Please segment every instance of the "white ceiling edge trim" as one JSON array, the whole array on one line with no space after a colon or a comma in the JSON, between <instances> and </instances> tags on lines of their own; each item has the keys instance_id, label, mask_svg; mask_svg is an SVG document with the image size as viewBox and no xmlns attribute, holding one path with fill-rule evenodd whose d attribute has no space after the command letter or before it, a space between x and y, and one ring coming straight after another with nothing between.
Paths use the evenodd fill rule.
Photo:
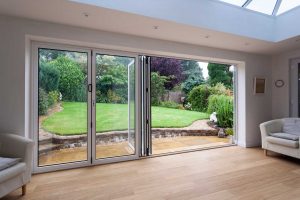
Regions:
<instances>
[{"instance_id":1,"label":"white ceiling edge trim","mask_svg":"<svg viewBox=\"0 0 300 200\"><path fill-rule=\"evenodd\" d=\"M269 15L246 9L223 2L212 0L190 0L189 3L182 4L182 0L166 0L162 1L144 0L129 0L125 1L119 0L112 0L108 1L102 0L68 0L77 3L86 4L131 13L154 18L171 21L192 26L233 34L270 42L279 42L300 35L300 27L295 26L296 20L300 18L300 7L297 7L280 15L276 16Z\"/></svg>"}]
</instances>

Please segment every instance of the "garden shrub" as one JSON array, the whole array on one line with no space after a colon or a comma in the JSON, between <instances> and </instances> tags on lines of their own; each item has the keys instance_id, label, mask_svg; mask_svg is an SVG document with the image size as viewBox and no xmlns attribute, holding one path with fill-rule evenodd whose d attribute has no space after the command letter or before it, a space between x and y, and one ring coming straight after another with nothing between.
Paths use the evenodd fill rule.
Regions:
<instances>
[{"instance_id":1,"label":"garden shrub","mask_svg":"<svg viewBox=\"0 0 300 200\"><path fill-rule=\"evenodd\" d=\"M180 109L184 108L183 109L185 108L180 104L177 103L173 101L164 101L162 102L161 102L159 106L169 108Z\"/></svg>"},{"instance_id":2,"label":"garden shrub","mask_svg":"<svg viewBox=\"0 0 300 200\"><path fill-rule=\"evenodd\" d=\"M55 67L44 62L41 62L39 68L39 87L43 88L45 92L55 91L58 90L59 84L60 74L59 70Z\"/></svg>"},{"instance_id":3,"label":"garden shrub","mask_svg":"<svg viewBox=\"0 0 300 200\"><path fill-rule=\"evenodd\" d=\"M48 96L44 89L40 88L39 89L39 97L38 102L39 106L38 109L39 107L38 114L41 115L46 115L48 110Z\"/></svg>"},{"instance_id":4,"label":"garden shrub","mask_svg":"<svg viewBox=\"0 0 300 200\"><path fill-rule=\"evenodd\" d=\"M50 107L54 105L59 102L60 94L58 91L52 91L48 93L48 107Z\"/></svg>"},{"instance_id":5,"label":"garden shrub","mask_svg":"<svg viewBox=\"0 0 300 200\"><path fill-rule=\"evenodd\" d=\"M58 58L50 62L50 64L53 68L57 68L59 70L60 74L59 85L58 89L62 94L62 99L65 101L79 101L78 93L82 88L83 83L84 85L85 76L81 69L79 64L72 60L66 57L58 57Z\"/></svg>"},{"instance_id":6,"label":"garden shrub","mask_svg":"<svg viewBox=\"0 0 300 200\"><path fill-rule=\"evenodd\" d=\"M231 137L234 133L233 128L226 128L225 132L227 135L231 135Z\"/></svg>"},{"instance_id":7,"label":"garden shrub","mask_svg":"<svg viewBox=\"0 0 300 200\"><path fill-rule=\"evenodd\" d=\"M215 86L211 87L211 95L227 95L229 94L228 90L223 83L217 83Z\"/></svg>"},{"instance_id":8,"label":"garden shrub","mask_svg":"<svg viewBox=\"0 0 300 200\"><path fill-rule=\"evenodd\" d=\"M98 59L97 73L96 80L96 84L98 92L97 101L103 103L127 103L128 87L128 74L127 67L123 64L118 62L111 57L103 57L100 59ZM135 83L131 79L130 86L131 88L133 83Z\"/></svg>"},{"instance_id":9,"label":"garden shrub","mask_svg":"<svg viewBox=\"0 0 300 200\"><path fill-rule=\"evenodd\" d=\"M122 98L116 94L116 92L112 90L108 90L107 95L107 99L109 103L123 103L122 100Z\"/></svg>"},{"instance_id":10,"label":"garden shrub","mask_svg":"<svg viewBox=\"0 0 300 200\"><path fill-rule=\"evenodd\" d=\"M211 92L211 87L207 85L199 85L201 86L194 87L191 91L188 96L188 101L191 105L191 109L195 111L206 112L208 104L208 97L210 96Z\"/></svg>"},{"instance_id":11,"label":"garden shrub","mask_svg":"<svg viewBox=\"0 0 300 200\"><path fill-rule=\"evenodd\" d=\"M232 128L233 124L233 98L232 96L220 95L211 95L209 98L208 103L208 107L207 111L210 115L213 112L217 112L218 126L225 128L229 127Z\"/></svg>"},{"instance_id":12,"label":"garden shrub","mask_svg":"<svg viewBox=\"0 0 300 200\"><path fill-rule=\"evenodd\" d=\"M166 76L159 76L161 75L157 72L151 72L151 102L153 106L159 106L160 103L162 98L166 91L164 86L168 79Z\"/></svg>"}]
</instances>

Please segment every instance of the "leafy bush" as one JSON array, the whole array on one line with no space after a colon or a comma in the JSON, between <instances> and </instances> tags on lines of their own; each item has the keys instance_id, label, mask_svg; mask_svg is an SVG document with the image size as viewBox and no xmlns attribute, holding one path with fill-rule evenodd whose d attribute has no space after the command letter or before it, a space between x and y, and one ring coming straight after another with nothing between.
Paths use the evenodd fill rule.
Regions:
<instances>
[{"instance_id":1,"label":"leafy bush","mask_svg":"<svg viewBox=\"0 0 300 200\"><path fill-rule=\"evenodd\" d=\"M231 137L234 133L233 128L227 128L225 131L225 132L227 135L231 135Z\"/></svg>"},{"instance_id":2,"label":"leafy bush","mask_svg":"<svg viewBox=\"0 0 300 200\"><path fill-rule=\"evenodd\" d=\"M160 103L162 98L165 93L165 88L164 86L168 79L166 76L160 76L160 74L156 72L151 72L151 102L153 106L159 106Z\"/></svg>"},{"instance_id":3,"label":"leafy bush","mask_svg":"<svg viewBox=\"0 0 300 200\"><path fill-rule=\"evenodd\" d=\"M122 60L121 58L117 58L112 56L97 56L96 78L97 94L96 92L97 98L97 102L106 103L126 103L128 94L128 60ZM134 87L134 82L135 81L131 80L130 87ZM134 72L130 67L129 72L134 74Z\"/></svg>"},{"instance_id":4,"label":"leafy bush","mask_svg":"<svg viewBox=\"0 0 300 200\"><path fill-rule=\"evenodd\" d=\"M76 62L66 57L58 57L58 58L54 60L49 63L53 68L57 68L59 70L60 74L59 85L58 90L62 93L62 97L64 101L79 101L80 99L78 95L80 90L82 90L82 86L84 83L85 78L86 78L80 67L80 65Z\"/></svg>"},{"instance_id":5,"label":"leafy bush","mask_svg":"<svg viewBox=\"0 0 300 200\"><path fill-rule=\"evenodd\" d=\"M209 98L208 103L208 107L207 112L210 113L215 112L217 113L218 125L219 126L224 128L228 127L232 128L233 124L233 98L232 96L218 95L211 95Z\"/></svg>"},{"instance_id":6,"label":"leafy bush","mask_svg":"<svg viewBox=\"0 0 300 200\"><path fill-rule=\"evenodd\" d=\"M227 89L223 83L218 83L213 87L211 87L211 95L228 95L229 97L230 92L228 91L231 91Z\"/></svg>"},{"instance_id":7,"label":"leafy bush","mask_svg":"<svg viewBox=\"0 0 300 200\"><path fill-rule=\"evenodd\" d=\"M108 90L107 94L107 98L109 103L124 103L126 102L122 101L122 98L116 94L116 92L112 90Z\"/></svg>"},{"instance_id":8,"label":"leafy bush","mask_svg":"<svg viewBox=\"0 0 300 200\"><path fill-rule=\"evenodd\" d=\"M44 62L41 62L39 68L39 87L44 88L42 89L46 92L54 91L58 90L59 85L60 73L58 69Z\"/></svg>"},{"instance_id":9,"label":"leafy bush","mask_svg":"<svg viewBox=\"0 0 300 200\"><path fill-rule=\"evenodd\" d=\"M39 106L38 113L40 115L46 115L48 110L49 105L48 102L48 96L44 89L40 88L39 89L39 97L38 102Z\"/></svg>"},{"instance_id":10,"label":"leafy bush","mask_svg":"<svg viewBox=\"0 0 300 200\"><path fill-rule=\"evenodd\" d=\"M48 107L50 107L57 103L58 101L59 103L60 97L60 93L57 91L52 91L48 93Z\"/></svg>"},{"instance_id":11,"label":"leafy bush","mask_svg":"<svg viewBox=\"0 0 300 200\"><path fill-rule=\"evenodd\" d=\"M184 109L184 107L180 104L177 103L173 101L163 101L165 102L161 102L159 106L169 108L180 109Z\"/></svg>"},{"instance_id":12,"label":"leafy bush","mask_svg":"<svg viewBox=\"0 0 300 200\"><path fill-rule=\"evenodd\" d=\"M207 85L199 85L201 86L194 87L191 91L188 96L188 101L191 105L191 109L195 111L206 112L208 104L208 97L210 96L211 92L211 87Z\"/></svg>"}]
</instances>

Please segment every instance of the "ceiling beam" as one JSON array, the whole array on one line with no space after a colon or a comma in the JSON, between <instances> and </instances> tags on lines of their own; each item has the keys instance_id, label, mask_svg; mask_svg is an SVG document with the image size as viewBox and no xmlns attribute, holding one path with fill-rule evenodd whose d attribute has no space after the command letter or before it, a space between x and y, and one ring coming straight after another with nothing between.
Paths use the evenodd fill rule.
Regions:
<instances>
[{"instance_id":1,"label":"ceiling beam","mask_svg":"<svg viewBox=\"0 0 300 200\"><path fill-rule=\"evenodd\" d=\"M243 7L247 7L252 1L253 0L248 0L241 6Z\"/></svg>"},{"instance_id":2,"label":"ceiling beam","mask_svg":"<svg viewBox=\"0 0 300 200\"><path fill-rule=\"evenodd\" d=\"M281 4L282 0L277 0L274 8L272 14L274 16L276 16Z\"/></svg>"}]
</instances>

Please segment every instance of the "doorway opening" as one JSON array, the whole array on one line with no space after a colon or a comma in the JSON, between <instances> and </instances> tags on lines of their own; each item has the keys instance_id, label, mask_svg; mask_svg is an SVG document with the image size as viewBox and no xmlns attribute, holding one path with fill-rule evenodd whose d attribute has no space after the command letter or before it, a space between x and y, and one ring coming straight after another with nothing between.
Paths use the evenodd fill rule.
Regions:
<instances>
[{"instance_id":1,"label":"doorway opening","mask_svg":"<svg viewBox=\"0 0 300 200\"><path fill-rule=\"evenodd\" d=\"M148 99L149 106L146 106L146 115L148 115L146 122L147 143L145 153L147 155L153 155L207 148L226 146L234 144L234 131L235 83L234 79L236 68L232 65L215 63L201 62L193 60L186 60L173 58L146 56L144 59L144 65L146 73L146 95Z\"/></svg>"}]
</instances>

